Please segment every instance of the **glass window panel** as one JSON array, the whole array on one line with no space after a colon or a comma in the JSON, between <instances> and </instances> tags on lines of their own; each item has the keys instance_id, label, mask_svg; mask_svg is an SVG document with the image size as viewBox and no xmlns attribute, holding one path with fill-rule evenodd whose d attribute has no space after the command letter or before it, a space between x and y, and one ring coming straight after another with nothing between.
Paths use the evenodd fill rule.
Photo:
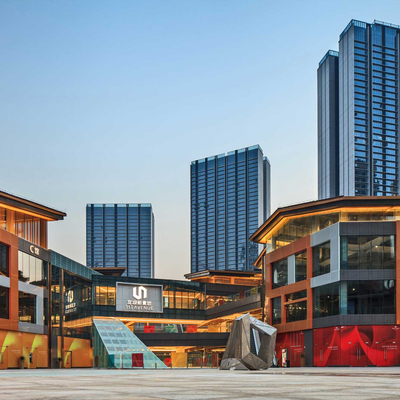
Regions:
<instances>
[{"instance_id":1,"label":"glass window panel","mask_svg":"<svg viewBox=\"0 0 400 400\"><path fill-rule=\"evenodd\" d=\"M325 274L330 272L330 242L327 242L320 245L313 247L312 251L313 255L313 277Z\"/></svg>"},{"instance_id":2,"label":"glass window panel","mask_svg":"<svg viewBox=\"0 0 400 400\"><path fill-rule=\"evenodd\" d=\"M281 322L281 297L277 297L277 298L272 299L272 325L280 324Z\"/></svg>"}]
</instances>

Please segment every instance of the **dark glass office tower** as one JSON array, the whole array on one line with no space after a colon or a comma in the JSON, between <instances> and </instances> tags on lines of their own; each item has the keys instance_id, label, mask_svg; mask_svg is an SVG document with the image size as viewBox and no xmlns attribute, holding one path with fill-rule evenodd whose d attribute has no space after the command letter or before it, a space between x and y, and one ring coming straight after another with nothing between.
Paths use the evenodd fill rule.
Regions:
<instances>
[{"instance_id":1,"label":"dark glass office tower","mask_svg":"<svg viewBox=\"0 0 400 400\"><path fill-rule=\"evenodd\" d=\"M337 195L330 190L331 180L326 178L327 173L323 166L328 165L333 168L329 175L334 181L338 176L339 195L352 196L384 196L399 195L399 161L398 157L399 139L399 75L398 62L400 43L400 26L377 21L371 24L359 21L352 20L341 34L339 42L338 67L334 68L332 60L334 56L326 57L321 61L318 71L318 159L319 171L318 184L319 199ZM335 146L333 137L337 137L338 153L333 163L330 158L334 152L329 146ZM337 96L339 105L333 108L332 103ZM338 127L332 122L338 118ZM336 114L331 116L332 109ZM319 79L324 74L325 79Z\"/></svg>"},{"instance_id":2,"label":"dark glass office tower","mask_svg":"<svg viewBox=\"0 0 400 400\"><path fill-rule=\"evenodd\" d=\"M86 208L87 238L87 266L94 268L126 268L122 276L150 278L154 278L154 216L151 204L88 204Z\"/></svg>"},{"instance_id":3,"label":"dark glass office tower","mask_svg":"<svg viewBox=\"0 0 400 400\"><path fill-rule=\"evenodd\" d=\"M261 147L258 145L191 162L191 273L206 270L253 270L255 262L261 249L258 244L251 243L248 239L266 219L270 213L270 164L267 158L263 156Z\"/></svg>"},{"instance_id":4,"label":"dark glass office tower","mask_svg":"<svg viewBox=\"0 0 400 400\"><path fill-rule=\"evenodd\" d=\"M318 195L319 199L334 197L339 196L339 176L338 172L339 146L339 123L338 102L339 98L338 93L338 60L339 54L337 51L329 50L319 64L318 73Z\"/></svg>"}]
</instances>

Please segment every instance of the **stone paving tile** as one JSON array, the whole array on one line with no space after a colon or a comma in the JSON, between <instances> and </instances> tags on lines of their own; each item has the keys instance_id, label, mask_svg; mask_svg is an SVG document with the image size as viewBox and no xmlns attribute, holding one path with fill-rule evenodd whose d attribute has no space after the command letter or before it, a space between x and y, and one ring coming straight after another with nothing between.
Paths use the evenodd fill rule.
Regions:
<instances>
[{"instance_id":1,"label":"stone paving tile","mask_svg":"<svg viewBox=\"0 0 400 400\"><path fill-rule=\"evenodd\" d=\"M158 370L106 370L84 369L62 370L14 370L0 371L0 400L32 399L36 400L71 399L81 400L120 399L145 400L196 400L287 399L299 400L306 399L340 399L361 400L400 399L400 368L295 368L287 370L271 369L267 371L223 371L206 369Z\"/></svg>"}]
</instances>

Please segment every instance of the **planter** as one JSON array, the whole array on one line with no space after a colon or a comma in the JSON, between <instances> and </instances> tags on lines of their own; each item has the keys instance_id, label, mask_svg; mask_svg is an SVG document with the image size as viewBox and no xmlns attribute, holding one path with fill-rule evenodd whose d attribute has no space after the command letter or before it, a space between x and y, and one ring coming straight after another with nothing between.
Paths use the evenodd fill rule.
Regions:
<instances>
[{"instance_id":1,"label":"planter","mask_svg":"<svg viewBox=\"0 0 400 400\"><path fill-rule=\"evenodd\" d=\"M24 369L24 360L19 359L18 362L19 369Z\"/></svg>"},{"instance_id":2,"label":"planter","mask_svg":"<svg viewBox=\"0 0 400 400\"><path fill-rule=\"evenodd\" d=\"M305 367L305 358L301 358L300 361L300 367Z\"/></svg>"}]
</instances>

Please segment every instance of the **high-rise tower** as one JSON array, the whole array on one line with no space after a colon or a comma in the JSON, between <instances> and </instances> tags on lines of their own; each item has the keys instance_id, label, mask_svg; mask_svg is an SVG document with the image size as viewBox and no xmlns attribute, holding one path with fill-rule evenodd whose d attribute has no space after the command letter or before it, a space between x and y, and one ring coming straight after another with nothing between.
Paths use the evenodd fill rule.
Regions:
<instances>
[{"instance_id":1,"label":"high-rise tower","mask_svg":"<svg viewBox=\"0 0 400 400\"><path fill-rule=\"evenodd\" d=\"M399 180L400 176L398 155L399 139L399 77L398 62L400 43L400 27L379 21L370 24L352 19L340 36L338 53L330 51L321 61L318 70L318 194L320 199L338 195L381 196L399 195Z\"/></svg>"},{"instance_id":2,"label":"high-rise tower","mask_svg":"<svg viewBox=\"0 0 400 400\"><path fill-rule=\"evenodd\" d=\"M87 238L87 266L94 268L120 268L124 276L133 277L154 278L154 216L151 204L88 204L86 208Z\"/></svg>"},{"instance_id":3,"label":"high-rise tower","mask_svg":"<svg viewBox=\"0 0 400 400\"><path fill-rule=\"evenodd\" d=\"M267 218L270 213L270 164L267 158L263 156L261 147L257 145L191 162L191 273L205 270L253 270L253 265L259 254L260 246L250 242L249 238Z\"/></svg>"}]
</instances>

